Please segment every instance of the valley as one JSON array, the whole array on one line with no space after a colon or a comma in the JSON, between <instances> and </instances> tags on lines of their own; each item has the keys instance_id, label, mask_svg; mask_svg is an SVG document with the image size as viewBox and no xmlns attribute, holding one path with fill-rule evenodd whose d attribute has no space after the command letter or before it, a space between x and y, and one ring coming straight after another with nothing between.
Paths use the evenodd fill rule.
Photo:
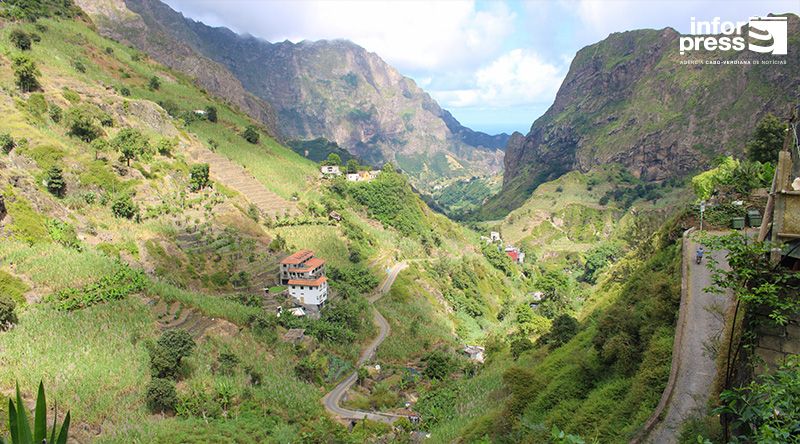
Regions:
<instances>
[{"instance_id":1,"label":"valley","mask_svg":"<svg viewBox=\"0 0 800 444\"><path fill-rule=\"evenodd\" d=\"M0 405L0 436L18 444L30 417L38 438L42 416L68 423L69 443L363 443L518 443L729 442L735 432L746 442L766 442L771 433L796 438L798 362L793 353L800 309L798 260L793 251L797 191L789 191L798 166L795 108L797 53L792 49L787 66L748 70L742 82L731 68L712 75L705 66L680 72L670 49L678 33L672 29L619 32L578 52L552 106L526 133L490 135L463 126L418 85L375 54L345 39L272 43L193 20L155 0L12 0L0 6L0 392L13 401ZM773 415L761 392L781 389L781 415ZM775 222L784 250L757 237ZM798 40L798 16L788 13L790 49ZM758 406L763 417L750 423L741 405ZM694 253L701 244L709 252L696 264ZM762 333L780 331L780 346Z\"/></svg>"}]
</instances>

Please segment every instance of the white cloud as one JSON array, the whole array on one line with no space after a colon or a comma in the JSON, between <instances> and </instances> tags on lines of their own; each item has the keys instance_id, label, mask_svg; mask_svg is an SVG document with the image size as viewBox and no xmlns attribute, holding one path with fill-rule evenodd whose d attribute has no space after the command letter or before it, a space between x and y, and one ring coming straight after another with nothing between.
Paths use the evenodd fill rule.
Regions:
<instances>
[{"instance_id":1,"label":"white cloud","mask_svg":"<svg viewBox=\"0 0 800 444\"><path fill-rule=\"evenodd\" d=\"M362 1L285 1L255 2L243 0L233 0L222 2L187 0L166 0L169 4L193 17L219 17L224 20L214 20L214 24L225 24L240 32L245 32L272 41L292 40L348 39L376 53L400 70L418 71L451 68L455 66L477 66L496 56L507 36L512 32L515 16L505 3L491 2L479 9L474 1L440 1L428 2L402 1L384 2Z\"/></svg>"},{"instance_id":2,"label":"white cloud","mask_svg":"<svg viewBox=\"0 0 800 444\"><path fill-rule=\"evenodd\" d=\"M691 16L703 20L710 20L717 16L729 21L738 21L747 20L750 16L763 15L770 13L798 12L798 0L730 0L723 2L711 0L661 2L634 0L581 0L573 6L580 20L595 39L603 38L610 33L634 29L672 27L682 32L687 32Z\"/></svg>"},{"instance_id":3,"label":"white cloud","mask_svg":"<svg viewBox=\"0 0 800 444\"><path fill-rule=\"evenodd\" d=\"M520 49L514 49L496 59L488 65L477 70L474 75L472 88L432 91L432 95L445 107L459 108L480 106L489 108L510 107L552 101L565 75L566 68L549 63L533 51Z\"/></svg>"}]
</instances>

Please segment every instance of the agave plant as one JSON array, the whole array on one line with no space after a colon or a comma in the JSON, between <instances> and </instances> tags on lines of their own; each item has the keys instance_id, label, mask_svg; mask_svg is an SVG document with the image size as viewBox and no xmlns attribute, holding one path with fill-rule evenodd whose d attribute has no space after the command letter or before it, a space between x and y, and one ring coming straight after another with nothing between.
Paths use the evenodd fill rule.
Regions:
<instances>
[{"instance_id":1,"label":"agave plant","mask_svg":"<svg viewBox=\"0 0 800 444\"><path fill-rule=\"evenodd\" d=\"M47 434L47 418L45 393L43 385L40 381L33 420L33 431L27 419L26 409L22 401L18 383L16 389L16 402L9 398L9 416L10 444L66 444L70 420L70 412L68 411L57 435L56 433L57 407L54 416L49 440ZM0 437L0 444L5 444L4 440Z\"/></svg>"}]
</instances>

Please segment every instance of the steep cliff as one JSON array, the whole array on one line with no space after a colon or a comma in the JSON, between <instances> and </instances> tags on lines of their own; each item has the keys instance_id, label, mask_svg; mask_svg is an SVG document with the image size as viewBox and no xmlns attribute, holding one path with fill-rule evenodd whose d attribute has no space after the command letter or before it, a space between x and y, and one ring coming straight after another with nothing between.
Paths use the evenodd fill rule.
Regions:
<instances>
[{"instance_id":1,"label":"steep cliff","mask_svg":"<svg viewBox=\"0 0 800 444\"><path fill-rule=\"evenodd\" d=\"M553 104L543 116L536 120L524 140L512 138L506 149L503 191L483 209L483 217L497 217L520 205L538 185L571 170L587 171L601 164L620 163L638 178L652 182L684 175L705 167L717 156L724 153L742 153L745 142L757 123L766 113L785 114L790 104L795 103L800 80L798 75L798 16L789 15L789 53L785 56L761 55L751 51L733 52L697 52L681 56L678 47L679 34L673 29L631 31L612 34L603 41L581 49L576 55ZM687 60L735 61L785 60L786 64L686 64Z\"/></svg>"},{"instance_id":2,"label":"steep cliff","mask_svg":"<svg viewBox=\"0 0 800 444\"><path fill-rule=\"evenodd\" d=\"M288 42L272 43L249 36L240 36L226 28L214 28L187 18L157 0L125 0L126 6L148 29L190 48L195 52L226 67L241 83L245 89L269 103L276 111L279 130L283 138L307 140L323 136L361 158L376 164L391 160L411 175L417 185L424 188L435 179L497 173L502 169L502 149L509 137L504 134L493 136L471 130L462 125L410 79L403 76L378 56L351 42L342 40L292 43ZM146 52L157 54L165 46L152 38L128 36L124 31L128 23L106 14L99 22L105 32L123 37ZM167 58L186 59L180 55L168 54ZM101 0L81 0L81 3L96 3Z\"/></svg>"}]
</instances>

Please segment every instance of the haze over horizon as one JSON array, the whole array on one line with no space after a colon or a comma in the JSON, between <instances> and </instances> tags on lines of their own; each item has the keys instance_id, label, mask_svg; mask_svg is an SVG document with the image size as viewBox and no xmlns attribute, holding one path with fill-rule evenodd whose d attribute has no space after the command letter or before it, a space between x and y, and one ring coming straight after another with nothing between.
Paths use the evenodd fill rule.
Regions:
<instances>
[{"instance_id":1,"label":"haze over horizon","mask_svg":"<svg viewBox=\"0 0 800 444\"><path fill-rule=\"evenodd\" d=\"M330 39L348 39L376 53L405 75L412 78L467 127L490 133L519 131L526 134L532 122L544 113L551 104L577 50L604 38L610 33L642 28L672 27L687 33L691 16L700 19L745 20L751 16L780 12L798 12L797 2L784 0L754 1L659 1L637 2L632 0L533 1L371 2L349 1L261 1L166 0L167 4L191 18L213 26L225 26L241 34L249 34L273 42Z\"/></svg>"}]
</instances>

